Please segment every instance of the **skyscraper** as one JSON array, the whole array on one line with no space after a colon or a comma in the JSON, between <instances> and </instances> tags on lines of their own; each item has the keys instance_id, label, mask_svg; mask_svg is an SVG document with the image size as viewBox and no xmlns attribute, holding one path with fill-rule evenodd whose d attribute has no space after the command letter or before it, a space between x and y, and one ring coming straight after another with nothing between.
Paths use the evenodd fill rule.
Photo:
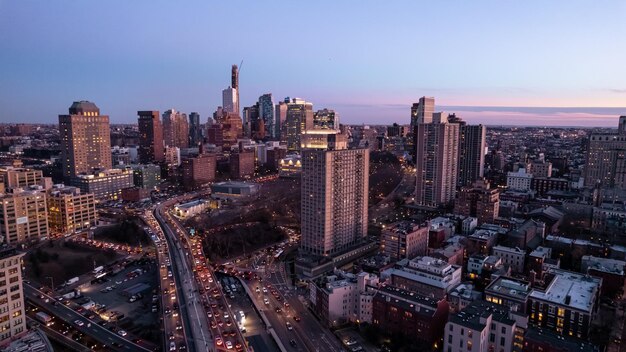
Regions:
<instances>
[{"instance_id":1,"label":"skyscraper","mask_svg":"<svg viewBox=\"0 0 626 352\"><path fill-rule=\"evenodd\" d=\"M239 110L238 93L237 89L230 86L222 91L222 106L223 110L227 112L240 114Z\"/></svg>"},{"instance_id":2,"label":"skyscraper","mask_svg":"<svg viewBox=\"0 0 626 352\"><path fill-rule=\"evenodd\" d=\"M300 150L300 137L304 132L313 128L313 104L302 99L298 98L294 98L291 102L287 104L287 108L285 124L285 140L289 151L296 151Z\"/></svg>"},{"instance_id":3,"label":"skyscraper","mask_svg":"<svg viewBox=\"0 0 626 352\"><path fill-rule=\"evenodd\" d=\"M626 189L626 116L621 116L619 120L617 133L609 134L591 134L589 137L589 144L586 158L584 183L586 187L594 187L598 185L604 188L613 188Z\"/></svg>"},{"instance_id":4,"label":"skyscraper","mask_svg":"<svg viewBox=\"0 0 626 352\"><path fill-rule=\"evenodd\" d=\"M196 146L202 142L202 130L200 124L200 115L196 112L191 112L189 115L189 146Z\"/></svg>"},{"instance_id":5,"label":"skyscraper","mask_svg":"<svg viewBox=\"0 0 626 352\"><path fill-rule=\"evenodd\" d=\"M258 103L248 107L244 107L243 110L242 117L243 133L244 137L249 138L253 138L255 135L258 128L259 112L259 107Z\"/></svg>"},{"instance_id":6,"label":"skyscraper","mask_svg":"<svg viewBox=\"0 0 626 352\"><path fill-rule=\"evenodd\" d=\"M239 81L239 69L237 65L232 65L231 70L231 86L236 90L235 92L236 97L235 102L236 102L234 111L238 114L240 113L240 109L239 88L240 90Z\"/></svg>"},{"instance_id":7,"label":"skyscraper","mask_svg":"<svg viewBox=\"0 0 626 352\"><path fill-rule=\"evenodd\" d=\"M300 249L302 253L323 256L335 256L359 244L367 236L368 211L369 153L369 149L335 149L331 147L345 148L345 143L336 143L337 136L333 134L331 143L327 143L329 149L304 149L302 153L302 172L301 191L302 195L301 210L301 225L302 237Z\"/></svg>"},{"instance_id":8,"label":"skyscraper","mask_svg":"<svg viewBox=\"0 0 626 352\"><path fill-rule=\"evenodd\" d=\"M285 139L286 137L284 134L284 126L287 114L287 105L291 99L285 97L284 101L280 101L275 107L275 128L276 138Z\"/></svg>"},{"instance_id":9,"label":"skyscraper","mask_svg":"<svg viewBox=\"0 0 626 352\"><path fill-rule=\"evenodd\" d=\"M458 176L457 185L460 187L470 185L475 181L483 177L484 171L486 136L486 128L482 125L467 125L460 119L459 152Z\"/></svg>"},{"instance_id":10,"label":"skyscraper","mask_svg":"<svg viewBox=\"0 0 626 352\"><path fill-rule=\"evenodd\" d=\"M483 179L475 180L472 185L461 187L455 202L455 213L465 216L477 217L479 226L485 223L493 223L495 219L499 216L499 190L496 188L491 188L489 182Z\"/></svg>"},{"instance_id":11,"label":"skyscraper","mask_svg":"<svg viewBox=\"0 0 626 352\"><path fill-rule=\"evenodd\" d=\"M313 125L314 129L324 129L339 130L339 115L333 110L324 108L326 109L319 110L314 113L314 120Z\"/></svg>"},{"instance_id":12,"label":"skyscraper","mask_svg":"<svg viewBox=\"0 0 626 352\"><path fill-rule=\"evenodd\" d=\"M186 114L178 112L174 109L169 109L163 113L163 130L165 146L183 148L188 148L189 144L189 126Z\"/></svg>"},{"instance_id":13,"label":"skyscraper","mask_svg":"<svg viewBox=\"0 0 626 352\"><path fill-rule=\"evenodd\" d=\"M265 129L264 134L269 136L273 139L279 138L276 132L276 124L274 103L271 92L260 96L258 101L259 113L259 119L263 120Z\"/></svg>"},{"instance_id":14,"label":"skyscraper","mask_svg":"<svg viewBox=\"0 0 626 352\"><path fill-rule=\"evenodd\" d=\"M79 101L73 103L69 109L69 115L59 115L59 126L61 142L61 154L63 169L63 174L65 178L69 178L78 174L91 172L94 168L104 169L108 169L112 167L112 161L110 139L109 116L100 114L99 108L93 103L88 101Z\"/></svg>"},{"instance_id":15,"label":"skyscraper","mask_svg":"<svg viewBox=\"0 0 626 352\"><path fill-rule=\"evenodd\" d=\"M415 131L416 149L416 203L423 206L436 207L446 204L454 200L457 178L459 139L459 125L455 123L448 123L446 118L439 123L418 123Z\"/></svg>"},{"instance_id":16,"label":"skyscraper","mask_svg":"<svg viewBox=\"0 0 626 352\"><path fill-rule=\"evenodd\" d=\"M434 97L421 97L418 103L414 103L411 108L411 124L412 130L420 123L431 123L433 119L434 107Z\"/></svg>"},{"instance_id":17,"label":"skyscraper","mask_svg":"<svg viewBox=\"0 0 626 352\"><path fill-rule=\"evenodd\" d=\"M161 163L164 159L164 145L163 130L158 111L138 111L139 143L139 149L138 151L140 163Z\"/></svg>"}]
</instances>

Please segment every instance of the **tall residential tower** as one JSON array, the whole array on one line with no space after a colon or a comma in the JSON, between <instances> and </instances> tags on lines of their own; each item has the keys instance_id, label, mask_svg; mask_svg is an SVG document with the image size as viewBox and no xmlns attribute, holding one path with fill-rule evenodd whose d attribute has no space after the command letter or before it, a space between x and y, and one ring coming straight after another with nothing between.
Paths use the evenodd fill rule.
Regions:
<instances>
[{"instance_id":1,"label":"tall residential tower","mask_svg":"<svg viewBox=\"0 0 626 352\"><path fill-rule=\"evenodd\" d=\"M140 163L161 163L164 159L164 147L163 130L158 111L138 111L139 143L139 149L138 151Z\"/></svg>"}]
</instances>

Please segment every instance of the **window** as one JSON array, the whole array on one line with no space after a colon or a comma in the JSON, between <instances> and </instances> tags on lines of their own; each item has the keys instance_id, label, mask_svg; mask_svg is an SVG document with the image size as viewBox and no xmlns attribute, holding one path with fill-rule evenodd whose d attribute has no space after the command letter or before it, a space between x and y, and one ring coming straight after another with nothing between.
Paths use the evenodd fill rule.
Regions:
<instances>
[{"instance_id":1,"label":"window","mask_svg":"<svg viewBox=\"0 0 626 352\"><path fill-rule=\"evenodd\" d=\"M502 327L501 330L502 334L506 334L506 327Z\"/></svg>"},{"instance_id":2,"label":"window","mask_svg":"<svg viewBox=\"0 0 626 352\"><path fill-rule=\"evenodd\" d=\"M501 337L500 341L500 345L503 346L505 346L505 338L503 337Z\"/></svg>"},{"instance_id":3,"label":"window","mask_svg":"<svg viewBox=\"0 0 626 352\"><path fill-rule=\"evenodd\" d=\"M453 331L453 326L451 323L449 326L449 331Z\"/></svg>"},{"instance_id":4,"label":"window","mask_svg":"<svg viewBox=\"0 0 626 352\"><path fill-rule=\"evenodd\" d=\"M494 341L495 343L495 335L494 333L490 333L490 336L489 341L493 343Z\"/></svg>"},{"instance_id":5,"label":"window","mask_svg":"<svg viewBox=\"0 0 626 352\"><path fill-rule=\"evenodd\" d=\"M452 335L448 335L448 343L452 343L452 338L454 337Z\"/></svg>"},{"instance_id":6,"label":"window","mask_svg":"<svg viewBox=\"0 0 626 352\"><path fill-rule=\"evenodd\" d=\"M465 329L461 328L461 333L462 337L464 334L464 330Z\"/></svg>"}]
</instances>

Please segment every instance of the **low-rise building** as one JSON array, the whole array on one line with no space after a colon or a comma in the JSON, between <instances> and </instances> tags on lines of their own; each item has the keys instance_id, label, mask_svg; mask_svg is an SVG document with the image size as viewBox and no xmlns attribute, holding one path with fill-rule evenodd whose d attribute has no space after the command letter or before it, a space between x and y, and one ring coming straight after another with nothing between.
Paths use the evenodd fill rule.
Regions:
<instances>
[{"instance_id":1,"label":"low-rise building","mask_svg":"<svg viewBox=\"0 0 626 352\"><path fill-rule=\"evenodd\" d=\"M386 226L383 228L381 236L381 251L395 261L407 258L413 258L417 256L423 256L427 255L428 247L429 227L428 223L419 224L408 221L401 221Z\"/></svg>"},{"instance_id":2,"label":"low-rise building","mask_svg":"<svg viewBox=\"0 0 626 352\"><path fill-rule=\"evenodd\" d=\"M603 279L578 273L557 269L548 269L544 276L543 283L537 281L529 296L529 302L530 322L540 327L552 329L559 334L573 336L584 339L588 338L591 328L591 324L597 312L597 301Z\"/></svg>"},{"instance_id":3,"label":"low-rise building","mask_svg":"<svg viewBox=\"0 0 626 352\"><path fill-rule=\"evenodd\" d=\"M391 285L401 289L413 291L422 295L439 299L444 298L449 291L461 282L461 274L462 270L461 266L450 264L440 259L425 256L423 257L417 257L411 260L405 259L398 262L394 267L384 270L381 274L381 279L385 278L390 280Z\"/></svg>"},{"instance_id":4,"label":"low-rise building","mask_svg":"<svg viewBox=\"0 0 626 352\"><path fill-rule=\"evenodd\" d=\"M596 346L586 341L572 337L558 334L551 330L534 327L529 327L524 336L524 351L531 352L569 352L573 351L580 352L600 352L600 349Z\"/></svg>"},{"instance_id":5,"label":"low-rise building","mask_svg":"<svg viewBox=\"0 0 626 352\"><path fill-rule=\"evenodd\" d=\"M516 247L515 248L498 245L492 248L492 254L502 259L503 263L511 267L512 272L517 273L524 273L526 252Z\"/></svg>"},{"instance_id":6,"label":"low-rise building","mask_svg":"<svg viewBox=\"0 0 626 352\"><path fill-rule=\"evenodd\" d=\"M302 171L301 156L297 154L290 154L280 159L278 171L279 171L279 176L287 178L295 177L299 177Z\"/></svg>"},{"instance_id":7,"label":"low-rise building","mask_svg":"<svg viewBox=\"0 0 626 352\"><path fill-rule=\"evenodd\" d=\"M248 197L257 194L260 188L260 185L256 183L244 182L230 181L222 182L211 184L211 197L218 199L235 199L244 197Z\"/></svg>"},{"instance_id":8,"label":"low-rise building","mask_svg":"<svg viewBox=\"0 0 626 352\"><path fill-rule=\"evenodd\" d=\"M87 193L81 193L80 189L75 187L67 187L63 185L57 185L49 192L48 203L48 211L49 225L51 230L58 233L70 233L88 229L97 225L98 218L98 214L95 207L95 199L93 194Z\"/></svg>"},{"instance_id":9,"label":"low-rise building","mask_svg":"<svg viewBox=\"0 0 626 352\"><path fill-rule=\"evenodd\" d=\"M504 307L485 301L478 300L473 302L463 310L451 316L444 329L444 340L443 351L450 352L483 351L501 351L506 352L523 351L524 343L524 334L528 326L528 317L524 314L510 311Z\"/></svg>"},{"instance_id":10,"label":"low-rise building","mask_svg":"<svg viewBox=\"0 0 626 352\"><path fill-rule=\"evenodd\" d=\"M450 313L456 313L466 308L471 302L482 299L483 292L476 289L475 285L469 282L465 282L458 285L451 290L448 294L447 300L448 300L450 309Z\"/></svg>"},{"instance_id":11,"label":"low-rise building","mask_svg":"<svg viewBox=\"0 0 626 352\"><path fill-rule=\"evenodd\" d=\"M507 172L507 187L512 190L519 191L531 191L531 184L533 175L526 172L526 169L521 168L516 172Z\"/></svg>"},{"instance_id":12,"label":"low-rise building","mask_svg":"<svg viewBox=\"0 0 626 352\"><path fill-rule=\"evenodd\" d=\"M489 302L508 307L511 311L522 312L526 312L528 301L528 297L532 289L530 283L519 279L504 276L500 276L493 281L485 289L485 300Z\"/></svg>"},{"instance_id":13,"label":"low-rise building","mask_svg":"<svg viewBox=\"0 0 626 352\"><path fill-rule=\"evenodd\" d=\"M246 178L254 176L255 170L255 154L253 150L243 150L236 153L232 153L229 158L230 176L233 179L237 179Z\"/></svg>"},{"instance_id":14,"label":"low-rise building","mask_svg":"<svg viewBox=\"0 0 626 352\"><path fill-rule=\"evenodd\" d=\"M128 168L124 168L122 169L114 169L99 171L89 174L79 174L71 179L71 185L79 188L82 193L92 193L97 201L116 200L121 198L122 189L132 187L134 186L134 178L132 169Z\"/></svg>"},{"instance_id":15,"label":"low-rise building","mask_svg":"<svg viewBox=\"0 0 626 352\"><path fill-rule=\"evenodd\" d=\"M582 257L581 264L581 271L590 275L602 278L601 295L612 297L623 293L625 279L624 270L626 266L626 262L621 260L597 257L586 255Z\"/></svg>"},{"instance_id":16,"label":"low-rise building","mask_svg":"<svg viewBox=\"0 0 626 352\"><path fill-rule=\"evenodd\" d=\"M200 199L177 205L174 207L174 211L175 215L181 218L187 218L201 213L209 209L215 209L219 207L219 202L215 200L209 200Z\"/></svg>"}]
</instances>

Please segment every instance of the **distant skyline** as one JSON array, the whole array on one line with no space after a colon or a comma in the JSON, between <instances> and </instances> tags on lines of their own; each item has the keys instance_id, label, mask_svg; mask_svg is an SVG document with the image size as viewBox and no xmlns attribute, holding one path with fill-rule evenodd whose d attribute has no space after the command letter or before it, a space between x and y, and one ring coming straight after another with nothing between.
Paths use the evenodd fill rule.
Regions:
<instances>
[{"instance_id":1,"label":"distant skyline","mask_svg":"<svg viewBox=\"0 0 626 352\"><path fill-rule=\"evenodd\" d=\"M136 123L138 110L164 110L172 108L185 112L199 111L203 123L221 103L221 90L230 84L230 66L244 60L240 78L241 108L254 104L260 95L271 92L276 102L286 97L300 97L312 102L315 109L332 108L339 113L343 124L408 124L410 105L422 96L435 96L438 110L456 113L469 122L497 125L616 126L618 115L626 115L626 45L616 39L626 37L626 1L608 1L593 7L586 1L464 2L376 1L320 1L313 3L277 1L268 3L236 1L220 3L193 1L178 4L162 1L0 1L0 122L54 123L76 100L91 100L115 123Z\"/></svg>"}]
</instances>

